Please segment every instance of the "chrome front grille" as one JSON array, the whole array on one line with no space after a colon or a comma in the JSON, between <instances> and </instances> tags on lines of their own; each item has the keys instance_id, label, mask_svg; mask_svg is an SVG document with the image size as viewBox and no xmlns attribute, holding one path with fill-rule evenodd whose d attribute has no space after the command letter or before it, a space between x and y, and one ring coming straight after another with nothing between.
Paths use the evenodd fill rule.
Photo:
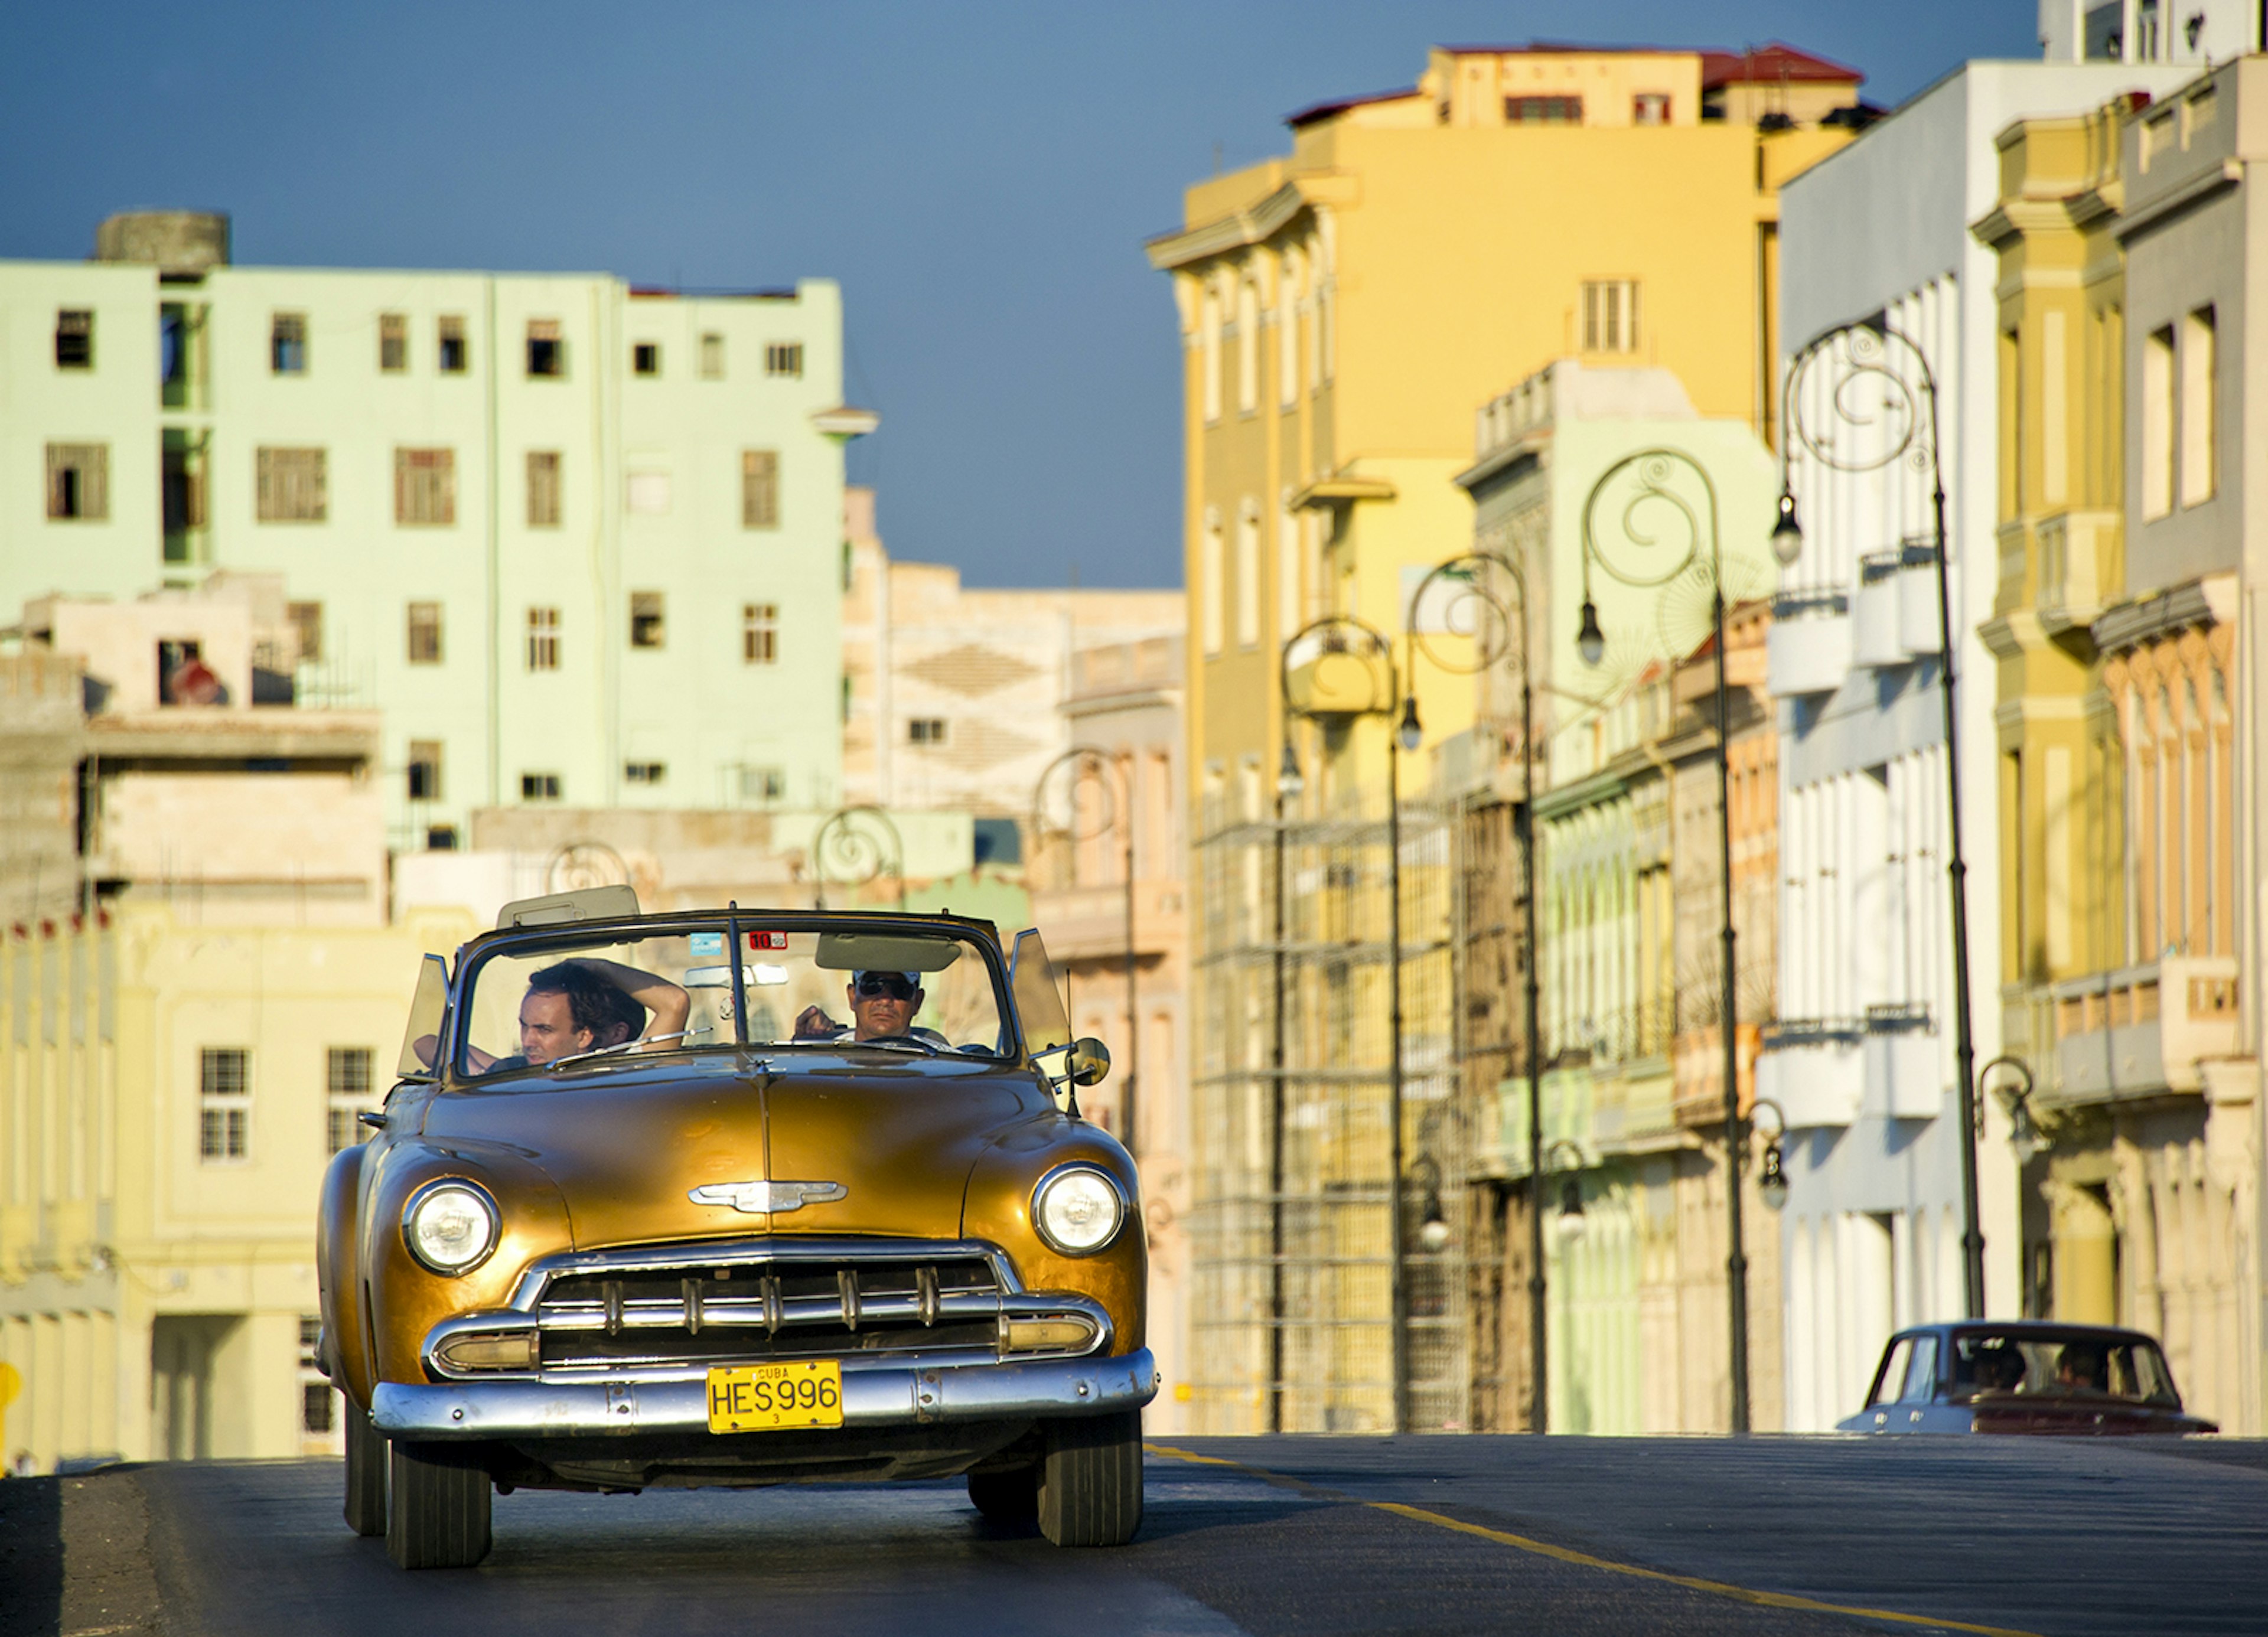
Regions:
<instances>
[{"instance_id":1,"label":"chrome front grille","mask_svg":"<svg viewBox=\"0 0 2268 1637\"><path fill-rule=\"evenodd\" d=\"M992 1261L981 1255L923 1257L879 1253L746 1264L709 1261L676 1266L644 1266L571 1272L552 1278L535 1303L542 1368L611 1367L630 1364L697 1363L859 1353L997 1347L1008 1291Z\"/></svg>"}]
</instances>

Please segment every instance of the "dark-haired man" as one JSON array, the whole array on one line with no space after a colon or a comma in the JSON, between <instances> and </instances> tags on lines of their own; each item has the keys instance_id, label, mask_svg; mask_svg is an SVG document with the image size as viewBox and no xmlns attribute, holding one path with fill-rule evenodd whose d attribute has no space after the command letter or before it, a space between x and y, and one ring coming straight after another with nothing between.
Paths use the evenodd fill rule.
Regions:
<instances>
[{"instance_id":1,"label":"dark-haired man","mask_svg":"<svg viewBox=\"0 0 2268 1637\"><path fill-rule=\"evenodd\" d=\"M476 1048L468 1048L468 1065L475 1074L549 1064L561 1059L639 1039L673 1036L683 1030L691 1006L686 990L667 980L621 963L593 958L575 958L533 973L519 1009L520 1052L513 1056L490 1060Z\"/></svg>"}]
</instances>

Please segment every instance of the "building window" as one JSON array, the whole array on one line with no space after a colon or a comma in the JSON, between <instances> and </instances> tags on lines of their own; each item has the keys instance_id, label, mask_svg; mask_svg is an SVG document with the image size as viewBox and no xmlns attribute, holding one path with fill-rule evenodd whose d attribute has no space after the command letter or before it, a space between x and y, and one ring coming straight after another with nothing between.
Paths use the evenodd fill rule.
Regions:
<instances>
[{"instance_id":1,"label":"building window","mask_svg":"<svg viewBox=\"0 0 2268 1637\"><path fill-rule=\"evenodd\" d=\"M52 520L105 521L107 518L107 445L103 444L50 444L47 445L47 517Z\"/></svg>"},{"instance_id":2,"label":"building window","mask_svg":"<svg viewBox=\"0 0 2268 1637\"><path fill-rule=\"evenodd\" d=\"M327 1048L328 1134L328 1152L335 1155L362 1141L357 1116L371 1106L373 1050L367 1046L333 1046Z\"/></svg>"},{"instance_id":3,"label":"building window","mask_svg":"<svg viewBox=\"0 0 2268 1637\"><path fill-rule=\"evenodd\" d=\"M395 510L397 525L415 526L447 526L454 525L454 481L453 449L423 449L398 447L395 451Z\"/></svg>"},{"instance_id":4,"label":"building window","mask_svg":"<svg viewBox=\"0 0 2268 1637\"><path fill-rule=\"evenodd\" d=\"M2149 333L2144 343L2141 378L2141 422L2142 511L2146 519L2162 518L2172 510L2175 445L2175 407L2174 331L2169 326Z\"/></svg>"},{"instance_id":5,"label":"building window","mask_svg":"<svg viewBox=\"0 0 2268 1637\"><path fill-rule=\"evenodd\" d=\"M800 342L767 342L765 352L765 371L769 377L801 378L804 369L804 349Z\"/></svg>"},{"instance_id":6,"label":"building window","mask_svg":"<svg viewBox=\"0 0 2268 1637\"><path fill-rule=\"evenodd\" d=\"M910 718L908 723L907 742L913 745L940 745L948 743L948 723L944 718Z\"/></svg>"},{"instance_id":7,"label":"building window","mask_svg":"<svg viewBox=\"0 0 2268 1637\"><path fill-rule=\"evenodd\" d=\"M749 604L743 606L743 660L747 664L772 664L777 663L778 648L778 612L777 604Z\"/></svg>"},{"instance_id":8,"label":"building window","mask_svg":"<svg viewBox=\"0 0 2268 1637\"><path fill-rule=\"evenodd\" d=\"M2206 307L2190 313L2182 325L2181 498L2183 507L2194 506L2213 497L2217 477L2215 453L2216 323L2214 308Z\"/></svg>"},{"instance_id":9,"label":"building window","mask_svg":"<svg viewBox=\"0 0 2268 1637\"><path fill-rule=\"evenodd\" d=\"M740 797L743 802L770 804L784 800L787 793L787 782L784 770L777 767L742 765L737 769Z\"/></svg>"},{"instance_id":10,"label":"building window","mask_svg":"<svg viewBox=\"0 0 2268 1637\"><path fill-rule=\"evenodd\" d=\"M256 518L262 522L304 521L322 522L327 517L327 459L324 448L261 448L256 450Z\"/></svg>"},{"instance_id":11,"label":"building window","mask_svg":"<svg viewBox=\"0 0 2268 1637\"><path fill-rule=\"evenodd\" d=\"M431 740L411 740L408 745L407 796L410 801L439 801L443 792L443 742Z\"/></svg>"},{"instance_id":12,"label":"building window","mask_svg":"<svg viewBox=\"0 0 2268 1637\"><path fill-rule=\"evenodd\" d=\"M630 597L630 642L632 648L659 650L665 646L664 593L658 591L633 591Z\"/></svg>"},{"instance_id":13,"label":"building window","mask_svg":"<svg viewBox=\"0 0 2268 1637\"><path fill-rule=\"evenodd\" d=\"M526 664L530 672L556 671L560 666L560 611L555 606L530 606L526 614Z\"/></svg>"},{"instance_id":14,"label":"building window","mask_svg":"<svg viewBox=\"0 0 2268 1637\"><path fill-rule=\"evenodd\" d=\"M297 663L303 664L319 661L323 657L323 605L317 601L295 601L286 604L286 615L294 635Z\"/></svg>"},{"instance_id":15,"label":"building window","mask_svg":"<svg viewBox=\"0 0 2268 1637\"><path fill-rule=\"evenodd\" d=\"M1237 541L1236 578L1237 589L1236 628L1240 647L1256 647L1260 641L1262 620L1261 580L1261 530L1258 505L1248 498L1241 510Z\"/></svg>"},{"instance_id":16,"label":"building window","mask_svg":"<svg viewBox=\"0 0 2268 1637\"><path fill-rule=\"evenodd\" d=\"M379 369L382 373L404 373L408 369L409 332L407 317L398 313L383 313L379 319Z\"/></svg>"},{"instance_id":17,"label":"building window","mask_svg":"<svg viewBox=\"0 0 2268 1637\"><path fill-rule=\"evenodd\" d=\"M92 370L94 363L94 313L90 310L58 310L54 341L54 356L55 366L60 369Z\"/></svg>"},{"instance_id":18,"label":"building window","mask_svg":"<svg viewBox=\"0 0 2268 1637\"><path fill-rule=\"evenodd\" d=\"M1209 424L1219 420L1221 407L1221 349L1223 324L1220 300L1213 281L1207 279L1202 300L1199 334L1202 413L1203 420Z\"/></svg>"},{"instance_id":19,"label":"building window","mask_svg":"<svg viewBox=\"0 0 2268 1637\"><path fill-rule=\"evenodd\" d=\"M1279 406L1289 408L1296 402L1299 382L1299 305L1297 298L1299 264L1295 256L1287 253L1281 261L1278 273L1276 325Z\"/></svg>"},{"instance_id":20,"label":"building window","mask_svg":"<svg viewBox=\"0 0 2268 1637\"><path fill-rule=\"evenodd\" d=\"M1203 650L1208 656L1219 653L1225 643L1224 595L1224 541L1219 517L1209 510L1202 539L1200 568Z\"/></svg>"},{"instance_id":21,"label":"building window","mask_svg":"<svg viewBox=\"0 0 2268 1637\"><path fill-rule=\"evenodd\" d=\"M334 1428L334 1390L323 1376L320 1349L322 1322L319 1315L302 1316L299 1325L299 1370L302 1380L302 1432L313 1435L328 1435Z\"/></svg>"},{"instance_id":22,"label":"building window","mask_svg":"<svg viewBox=\"0 0 2268 1637\"><path fill-rule=\"evenodd\" d=\"M529 802L549 802L561 800L562 779L558 773L524 773L520 779L521 799Z\"/></svg>"},{"instance_id":23,"label":"building window","mask_svg":"<svg viewBox=\"0 0 2268 1637\"><path fill-rule=\"evenodd\" d=\"M1582 347L1587 352L1633 353L1638 349L1638 283L1633 280L1587 281L1582 286Z\"/></svg>"},{"instance_id":24,"label":"building window","mask_svg":"<svg viewBox=\"0 0 2268 1637\"><path fill-rule=\"evenodd\" d=\"M624 764L624 779L628 783L657 787L666 781L666 764L657 761L630 761Z\"/></svg>"},{"instance_id":25,"label":"building window","mask_svg":"<svg viewBox=\"0 0 2268 1637\"><path fill-rule=\"evenodd\" d=\"M413 664L440 664L444 658L442 605L437 601L409 602L407 612L407 662Z\"/></svg>"},{"instance_id":26,"label":"building window","mask_svg":"<svg viewBox=\"0 0 2268 1637\"><path fill-rule=\"evenodd\" d=\"M1580 125L1583 121L1583 100L1580 95L1521 95L1506 97L1504 104L1506 122L1561 125Z\"/></svg>"},{"instance_id":27,"label":"building window","mask_svg":"<svg viewBox=\"0 0 2268 1637\"><path fill-rule=\"evenodd\" d=\"M303 375L307 370L307 336L306 314L295 312L276 312L271 318L271 372L277 375Z\"/></svg>"},{"instance_id":28,"label":"building window","mask_svg":"<svg viewBox=\"0 0 2268 1637\"><path fill-rule=\"evenodd\" d=\"M1668 126L1670 122L1671 98L1664 93L1638 93L1632 99L1632 122L1639 126Z\"/></svg>"},{"instance_id":29,"label":"building window","mask_svg":"<svg viewBox=\"0 0 2268 1637\"><path fill-rule=\"evenodd\" d=\"M558 527L562 520L561 486L561 454L552 451L530 451L526 457L526 526L533 528Z\"/></svg>"},{"instance_id":30,"label":"building window","mask_svg":"<svg viewBox=\"0 0 2268 1637\"><path fill-rule=\"evenodd\" d=\"M634 375L655 378L660 373L660 349L659 343L648 342L634 343L632 363Z\"/></svg>"},{"instance_id":31,"label":"building window","mask_svg":"<svg viewBox=\"0 0 2268 1637\"><path fill-rule=\"evenodd\" d=\"M672 507L672 477L669 472L647 470L630 472L625 481L626 509L633 515L666 515Z\"/></svg>"},{"instance_id":32,"label":"building window","mask_svg":"<svg viewBox=\"0 0 2268 1637\"><path fill-rule=\"evenodd\" d=\"M1260 320L1257 286L1250 277L1239 280L1237 308L1237 356L1239 412L1248 415L1256 412L1259 397Z\"/></svg>"},{"instance_id":33,"label":"building window","mask_svg":"<svg viewBox=\"0 0 2268 1637\"><path fill-rule=\"evenodd\" d=\"M200 1157L206 1161L242 1160L248 1155L248 1119L250 1109L248 1078L248 1052L242 1048L203 1048L200 1054L201 1125Z\"/></svg>"},{"instance_id":34,"label":"building window","mask_svg":"<svg viewBox=\"0 0 2268 1637\"><path fill-rule=\"evenodd\" d=\"M770 529L779 526L778 454L773 450L747 450L743 451L743 528Z\"/></svg>"},{"instance_id":35,"label":"building window","mask_svg":"<svg viewBox=\"0 0 2268 1637\"><path fill-rule=\"evenodd\" d=\"M720 333L703 333L700 340L699 372L703 379L723 379L725 375L725 338Z\"/></svg>"},{"instance_id":36,"label":"building window","mask_svg":"<svg viewBox=\"0 0 2268 1637\"><path fill-rule=\"evenodd\" d=\"M564 346L559 321L553 319L530 319L526 333L526 374L531 378L556 378L564 374Z\"/></svg>"},{"instance_id":37,"label":"building window","mask_svg":"<svg viewBox=\"0 0 2268 1637\"><path fill-rule=\"evenodd\" d=\"M442 316L438 322L438 368L440 374L465 373L468 367L468 352L464 319L460 316Z\"/></svg>"}]
</instances>

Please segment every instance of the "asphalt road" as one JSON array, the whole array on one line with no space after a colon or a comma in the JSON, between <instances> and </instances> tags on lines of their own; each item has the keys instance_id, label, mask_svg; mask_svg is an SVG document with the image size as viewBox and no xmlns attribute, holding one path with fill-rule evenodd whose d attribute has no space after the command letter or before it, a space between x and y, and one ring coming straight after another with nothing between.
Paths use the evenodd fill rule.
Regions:
<instances>
[{"instance_id":1,"label":"asphalt road","mask_svg":"<svg viewBox=\"0 0 2268 1637\"><path fill-rule=\"evenodd\" d=\"M2268 1633L2268 1443L2016 1440L1841 1441L1761 1437L1745 1441L1484 1438L1196 1440L1152 1447L1144 1531L1122 1552L1066 1552L981 1522L957 1485L499 1497L494 1555L479 1569L402 1575L339 1523L336 1463L226 1463L114 1469L83 1479L0 1482L0 1637L30 1633L733 1633L1188 1634L1539 1633L1807 1633L1952 1631L2056 1633Z\"/></svg>"}]
</instances>

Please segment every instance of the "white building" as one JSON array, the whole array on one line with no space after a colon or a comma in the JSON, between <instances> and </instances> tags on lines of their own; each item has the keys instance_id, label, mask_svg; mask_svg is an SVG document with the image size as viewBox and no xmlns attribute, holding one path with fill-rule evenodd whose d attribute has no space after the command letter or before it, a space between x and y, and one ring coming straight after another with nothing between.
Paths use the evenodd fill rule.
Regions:
<instances>
[{"instance_id":1,"label":"white building","mask_svg":"<svg viewBox=\"0 0 2268 1637\"><path fill-rule=\"evenodd\" d=\"M265 665L292 675L301 701L384 707L394 843L452 845L470 808L517 802L665 807L831 804L840 797L842 443L876 421L842 404L840 294L829 281L724 298L636 290L613 276L238 268L228 264L226 218L163 214L113 218L89 263L0 263L0 609L51 592L126 599L230 569L283 576L294 641Z\"/></svg>"},{"instance_id":2,"label":"white building","mask_svg":"<svg viewBox=\"0 0 2268 1637\"><path fill-rule=\"evenodd\" d=\"M1801 559L1784 574L1771 635L1771 688L1781 702L1781 903L1779 1023L1767 1033L1757 1089L1786 1115L1789 1197L1782 1239L1786 1298L1788 1427L1818 1430L1854 1410L1892 1326L1962 1312L1960 1138L1955 1106L1946 758L1927 462L1894 461L1874 473L1836 473L1791 440L1790 479L1807 537ZM1992 612L1997 583L1998 324L1994 256L1968 230L1997 200L1999 132L2025 115L2084 112L2129 88L2161 94L2194 75L2194 67L2113 62L1968 63L1782 189L1781 335L1791 354L1813 337L1877 312L1924 349L1937 381L1960 716L1958 727L1975 1046L1980 1065L2000 1051L1998 873L1999 790L1992 662L1976 628ZM2016 1179L1998 1105L1988 1109L1978 1155L1987 1312L2018 1311ZM1794 411L1822 432L1830 420L1823 368Z\"/></svg>"}]
</instances>

